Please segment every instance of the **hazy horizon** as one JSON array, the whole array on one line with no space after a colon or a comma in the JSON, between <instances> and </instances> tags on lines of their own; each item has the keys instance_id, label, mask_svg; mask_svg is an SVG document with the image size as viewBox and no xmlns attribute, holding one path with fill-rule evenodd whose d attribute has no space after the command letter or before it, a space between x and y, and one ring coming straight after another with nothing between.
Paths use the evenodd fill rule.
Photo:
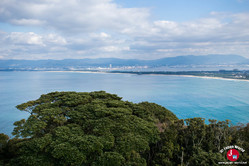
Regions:
<instances>
[{"instance_id":1,"label":"hazy horizon","mask_svg":"<svg viewBox=\"0 0 249 166\"><path fill-rule=\"evenodd\" d=\"M249 60L249 58L239 55L231 54L209 54L205 55L181 55L171 56L163 57L155 59L140 59L132 58L128 58L122 57L124 58L114 57L98 57L100 58L96 57L82 58L74 58L74 57L62 59L0 59L1 60L31 60L29 61L36 60L77 60L92 59L92 60L97 59L113 59L130 60L137 60L146 61L157 60L170 58L185 57L198 57L215 56L233 56L245 58Z\"/></svg>"}]
</instances>

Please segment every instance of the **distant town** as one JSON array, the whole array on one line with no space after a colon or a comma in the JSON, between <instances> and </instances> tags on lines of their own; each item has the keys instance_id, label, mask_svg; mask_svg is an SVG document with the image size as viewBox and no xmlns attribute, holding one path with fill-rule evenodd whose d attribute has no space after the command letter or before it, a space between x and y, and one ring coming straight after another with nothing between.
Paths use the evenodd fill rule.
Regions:
<instances>
[{"instance_id":1,"label":"distant town","mask_svg":"<svg viewBox=\"0 0 249 166\"><path fill-rule=\"evenodd\" d=\"M58 71L93 72L117 73L142 74L150 74L173 75L195 76L204 77L215 77L231 79L236 79L249 80L249 59L238 55L214 55L196 56L190 55L188 56L181 56L151 60L127 59L108 58L88 59L75 59L53 60L0 60L0 71Z\"/></svg>"}]
</instances>

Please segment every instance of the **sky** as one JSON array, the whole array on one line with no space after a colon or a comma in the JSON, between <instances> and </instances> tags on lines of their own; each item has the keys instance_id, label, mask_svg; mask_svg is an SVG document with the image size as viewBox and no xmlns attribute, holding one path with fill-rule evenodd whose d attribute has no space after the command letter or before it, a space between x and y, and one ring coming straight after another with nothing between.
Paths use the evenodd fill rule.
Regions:
<instances>
[{"instance_id":1,"label":"sky","mask_svg":"<svg viewBox=\"0 0 249 166\"><path fill-rule=\"evenodd\" d=\"M101 58L144 59L155 59L186 55L231 54L241 55L249 59L249 0L137 0L72 0L68 1L60 0L0 0L0 59L28 59L32 60L45 59L68 59Z\"/></svg>"}]
</instances>

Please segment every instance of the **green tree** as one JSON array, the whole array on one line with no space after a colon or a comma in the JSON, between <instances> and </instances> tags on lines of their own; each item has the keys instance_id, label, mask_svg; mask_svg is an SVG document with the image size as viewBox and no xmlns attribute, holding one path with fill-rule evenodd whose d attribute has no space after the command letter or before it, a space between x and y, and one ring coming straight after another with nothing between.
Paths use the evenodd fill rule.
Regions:
<instances>
[{"instance_id":1,"label":"green tree","mask_svg":"<svg viewBox=\"0 0 249 166\"><path fill-rule=\"evenodd\" d=\"M144 102L136 104L126 101L114 94L110 94L102 91L88 93L84 92L54 92L43 95L38 99L21 104L16 107L20 110L31 114L27 119L23 119L14 123L15 127L13 131L15 138L11 139L5 134L0 134L0 165L55 166L81 165L88 166L143 166L147 165L156 166L170 166L179 165L183 166L216 165L222 161L227 161L225 154L219 153L220 148L230 145L238 145L246 150L244 153L240 153L240 161L248 161L249 157L248 153L249 149L249 124L235 126L231 125L230 120L222 121L210 120L207 125L204 118L179 119L171 112L165 108L154 103Z\"/></svg>"},{"instance_id":2,"label":"green tree","mask_svg":"<svg viewBox=\"0 0 249 166\"><path fill-rule=\"evenodd\" d=\"M0 133L0 165L4 165L6 158L8 158L7 153L7 146L9 138L8 136L2 133Z\"/></svg>"},{"instance_id":3,"label":"green tree","mask_svg":"<svg viewBox=\"0 0 249 166\"><path fill-rule=\"evenodd\" d=\"M159 129L156 124L161 123L168 123L177 119L175 115L168 110L156 104L147 102L136 104L127 101L123 101L116 95L107 93L102 91L88 93L66 92L53 92L42 96L36 100L27 102L17 106L18 110L29 112L30 116L26 119L23 119L14 123L15 127L13 133L16 138L22 138L17 141L11 141L10 148L15 149L14 155L10 161L11 165L116 165L146 165L146 160L152 144L156 144L160 139L159 134Z\"/></svg>"}]
</instances>

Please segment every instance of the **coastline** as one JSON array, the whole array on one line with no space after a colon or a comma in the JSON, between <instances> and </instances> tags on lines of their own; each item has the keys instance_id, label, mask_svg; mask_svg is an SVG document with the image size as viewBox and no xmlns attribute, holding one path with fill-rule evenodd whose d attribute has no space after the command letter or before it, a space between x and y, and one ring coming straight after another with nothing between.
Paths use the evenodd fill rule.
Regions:
<instances>
[{"instance_id":1,"label":"coastline","mask_svg":"<svg viewBox=\"0 0 249 166\"><path fill-rule=\"evenodd\" d=\"M234 79L230 78L218 77L202 76L188 75L180 75L174 74L176 75L172 74L140 74L143 75L149 75L160 76L158 75L163 76L172 76L187 77L201 78L204 79L214 79L223 80L238 81L244 81L249 82L249 80L243 79ZM114 73L117 74L130 74L128 73Z\"/></svg>"},{"instance_id":2,"label":"coastline","mask_svg":"<svg viewBox=\"0 0 249 166\"><path fill-rule=\"evenodd\" d=\"M242 81L249 82L249 80L245 79L238 79L234 78L236 79L231 78L219 77L203 76L189 75L185 74L187 75L170 74L159 74L143 73L139 75L145 75L164 76L173 76L186 77L190 77L206 79L216 79L223 80L238 81ZM92 73L109 74L136 74L138 75L137 73L127 72L117 72L95 71L45 71L48 72L66 72L83 73Z\"/></svg>"},{"instance_id":3,"label":"coastline","mask_svg":"<svg viewBox=\"0 0 249 166\"><path fill-rule=\"evenodd\" d=\"M218 77L202 76L187 75L176 75L174 76L188 77L193 77L207 79L216 79L223 80L238 81L244 81L249 82L249 80L243 79L234 79L230 78Z\"/></svg>"}]
</instances>

